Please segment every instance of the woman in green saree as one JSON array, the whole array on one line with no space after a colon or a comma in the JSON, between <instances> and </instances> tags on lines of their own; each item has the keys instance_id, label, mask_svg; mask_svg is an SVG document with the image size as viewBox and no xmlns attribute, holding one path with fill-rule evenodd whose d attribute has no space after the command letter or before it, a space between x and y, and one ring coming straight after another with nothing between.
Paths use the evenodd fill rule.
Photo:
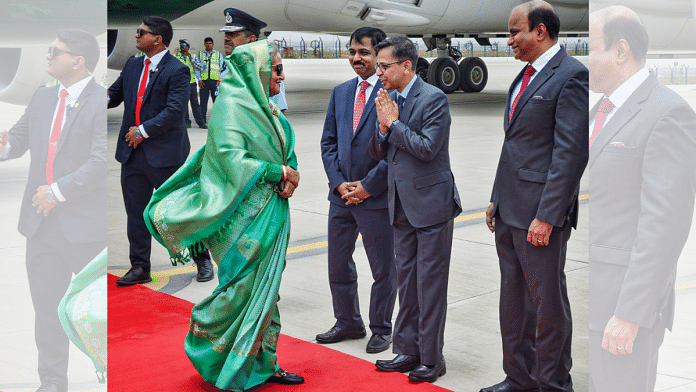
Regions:
<instances>
[{"instance_id":1,"label":"woman in green saree","mask_svg":"<svg viewBox=\"0 0 696 392\"><path fill-rule=\"evenodd\" d=\"M299 182L294 145L294 132L284 115L269 101L269 97L279 92L279 82L284 79L280 54L264 40L238 47L225 61L229 71L221 82L219 93L210 118L207 142L166 182L154 194L145 212L145 219L153 236L168 249L174 261L187 260L187 248L200 249L205 245L218 265L219 285L210 296L194 306L185 345L187 355L204 380L224 390L245 390L267 382L298 384L304 381L303 377L282 371L276 362L276 349L280 326L279 314L277 305L279 286L284 265L290 230L290 218L288 202Z\"/></svg>"}]
</instances>

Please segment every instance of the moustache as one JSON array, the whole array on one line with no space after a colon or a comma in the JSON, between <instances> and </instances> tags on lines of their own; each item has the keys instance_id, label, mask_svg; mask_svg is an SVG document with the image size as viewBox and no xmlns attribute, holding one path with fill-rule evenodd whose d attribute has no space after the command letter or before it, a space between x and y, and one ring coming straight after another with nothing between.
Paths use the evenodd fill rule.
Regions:
<instances>
[{"instance_id":1,"label":"moustache","mask_svg":"<svg viewBox=\"0 0 696 392\"><path fill-rule=\"evenodd\" d=\"M360 65L365 66L364 62L360 61L356 61L352 64L355 65Z\"/></svg>"}]
</instances>

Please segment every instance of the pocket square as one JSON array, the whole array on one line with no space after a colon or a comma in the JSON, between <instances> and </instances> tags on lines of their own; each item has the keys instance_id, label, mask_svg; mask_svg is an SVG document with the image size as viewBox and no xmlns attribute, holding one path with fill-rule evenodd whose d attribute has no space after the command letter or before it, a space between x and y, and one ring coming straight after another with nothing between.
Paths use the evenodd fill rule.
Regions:
<instances>
[{"instance_id":1,"label":"pocket square","mask_svg":"<svg viewBox=\"0 0 696 392\"><path fill-rule=\"evenodd\" d=\"M544 100L543 96L537 95L535 96L534 96L530 99Z\"/></svg>"},{"instance_id":2,"label":"pocket square","mask_svg":"<svg viewBox=\"0 0 696 392\"><path fill-rule=\"evenodd\" d=\"M612 142L608 144L615 147L625 147L624 143L620 142Z\"/></svg>"}]
</instances>

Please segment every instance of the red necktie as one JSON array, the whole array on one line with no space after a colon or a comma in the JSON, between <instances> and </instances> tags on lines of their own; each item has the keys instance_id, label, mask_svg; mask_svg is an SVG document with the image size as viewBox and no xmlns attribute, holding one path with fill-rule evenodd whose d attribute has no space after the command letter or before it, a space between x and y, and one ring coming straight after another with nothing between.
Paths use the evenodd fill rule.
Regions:
<instances>
[{"instance_id":1,"label":"red necktie","mask_svg":"<svg viewBox=\"0 0 696 392\"><path fill-rule=\"evenodd\" d=\"M353 133L355 134L358 125L362 114L364 109L366 98L365 94L366 90L369 85L368 81L361 82L361 87L355 103L353 118Z\"/></svg>"},{"instance_id":2,"label":"red necktie","mask_svg":"<svg viewBox=\"0 0 696 392\"><path fill-rule=\"evenodd\" d=\"M46 178L49 185L53 183L53 165L57 149L57 145L60 138L65 110L65 98L68 94L67 90L64 89L60 91L60 98L56 115L52 128L48 147L46 169Z\"/></svg>"},{"instance_id":3,"label":"red necktie","mask_svg":"<svg viewBox=\"0 0 696 392\"><path fill-rule=\"evenodd\" d=\"M139 88L137 96L136 104L135 117L135 125L138 126L141 124L140 117L140 112L143 100L147 85L148 74L149 70L149 64L152 62L148 59L146 59L144 68Z\"/></svg>"},{"instance_id":4,"label":"red necktie","mask_svg":"<svg viewBox=\"0 0 696 392\"><path fill-rule=\"evenodd\" d=\"M606 120L607 114L615 107L609 99L605 98L601 103L598 109L592 134L589 141L589 146L591 147L594 141L600 132Z\"/></svg>"},{"instance_id":5,"label":"red necktie","mask_svg":"<svg viewBox=\"0 0 696 392\"><path fill-rule=\"evenodd\" d=\"M528 65L526 69L524 74L522 83L521 88L518 94L515 98L511 106L509 120L511 120L516 106L518 102L520 97L523 93L527 87L529 83L531 75L534 74L535 70L531 65Z\"/></svg>"}]
</instances>

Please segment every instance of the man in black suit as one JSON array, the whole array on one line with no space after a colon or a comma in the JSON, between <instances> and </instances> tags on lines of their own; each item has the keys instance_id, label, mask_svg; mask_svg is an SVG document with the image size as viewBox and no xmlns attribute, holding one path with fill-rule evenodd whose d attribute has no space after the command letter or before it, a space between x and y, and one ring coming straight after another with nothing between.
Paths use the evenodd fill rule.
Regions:
<instances>
[{"instance_id":1,"label":"man in black suit","mask_svg":"<svg viewBox=\"0 0 696 392\"><path fill-rule=\"evenodd\" d=\"M105 248L107 243L107 163L105 90L96 83L92 75L99 58L100 49L96 39L87 32L72 29L59 31L56 39L49 48L47 72L61 83L51 87L44 87L37 90L19 121L7 132L0 133L0 160L19 158L30 150L31 156L29 175L22 202L18 231L27 238L26 261L30 290L35 311L35 337L39 355L40 392L64 392L68 390L67 370L68 366L69 340L63 330L57 312L58 305L71 282L72 274L76 274Z\"/></svg>"},{"instance_id":2,"label":"man in black suit","mask_svg":"<svg viewBox=\"0 0 696 392\"><path fill-rule=\"evenodd\" d=\"M566 54L557 43L560 21L550 5L542 1L533 1L514 7L509 20L510 37L507 44L514 50L515 58L528 63L510 87L504 121L505 136L487 217L488 228L494 233L501 271L500 321L504 357L503 368L508 377L502 382L480 392L536 391L572 391L571 368L571 341L572 321L564 271L567 244L571 230L577 224L579 183L587 162L588 71L581 63Z\"/></svg>"},{"instance_id":3,"label":"man in black suit","mask_svg":"<svg viewBox=\"0 0 696 392\"><path fill-rule=\"evenodd\" d=\"M390 372L410 372L409 379L416 382L433 382L447 371L443 354L448 282L454 219L462 210L450 165L448 147L451 120L447 97L441 90L424 82L415 72L418 57L415 45L406 37L392 37L375 46L377 54L377 74L385 87L379 91L376 101L378 123L370 144L370 154L377 160L388 159L388 207L394 234L394 244L399 290L399 311L393 331L393 352L398 355L392 360L377 360L376 365L379 370ZM385 90L395 90L390 94Z\"/></svg>"},{"instance_id":4,"label":"man in black suit","mask_svg":"<svg viewBox=\"0 0 696 392\"><path fill-rule=\"evenodd\" d=\"M377 118L375 110L375 98L382 85L375 73L376 54L373 48L387 37L381 29L364 27L354 31L350 39L349 62L358 76L334 88L329 104L321 141L322 156L330 190L328 271L336 323L329 331L316 336L317 343L333 343L348 339L357 339L366 336L363 320L360 314L357 290L357 275L354 262L352 257L358 233L362 233L362 239L374 279L371 292L369 313L371 336L366 348L367 353L377 353L388 349L391 341L392 325L391 321L397 292L392 229L387 204L387 164L385 160L377 161L368 156L368 147Z\"/></svg>"},{"instance_id":5,"label":"man in black suit","mask_svg":"<svg viewBox=\"0 0 696 392\"><path fill-rule=\"evenodd\" d=\"M671 329L674 318L677 261L687 239L693 215L696 184L696 114L683 99L670 89L659 84L655 76L648 71L645 61L648 44L648 35L635 13L626 7L614 6L590 14L590 89L605 96L591 111L589 168L590 172L590 391L653 392L655 387L658 353L667 328Z\"/></svg>"},{"instance_id":6,"label":"man in black suit","mask_svg":"<svg viewBox=\"0 0 696 392\"><path fill-rule=\"evenodd\" d=\"M146 55L129 59L117 80L108 88L109 108L115 107L124 102L123 120L116 147L116 159L122 164L121 182L128 222L127 231L130 247L130 260L132 267L125 275L117 280L118 285L127 286L151 281L150 269L151 237L142 215L154 191L184 163L189 153L190 147L184 116L187 106L190 76L189 69L168 52L167 48L174 34L170 22L161 17L145 17L136 34L136 47ZM208 252L202 252L194 256L198 269L198 281L212 280L213 271Z\"/></svg>"}]
</instances>

